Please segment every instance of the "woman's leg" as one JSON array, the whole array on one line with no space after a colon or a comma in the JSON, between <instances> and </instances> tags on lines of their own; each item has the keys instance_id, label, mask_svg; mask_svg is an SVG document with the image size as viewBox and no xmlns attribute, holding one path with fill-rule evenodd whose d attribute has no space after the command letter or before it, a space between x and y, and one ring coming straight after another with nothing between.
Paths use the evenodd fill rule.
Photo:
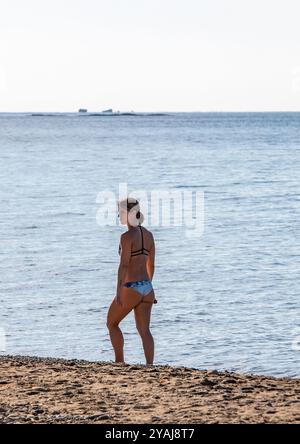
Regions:
<instances>
[{"instance_id":1,"label":"woman's leg","mask_svg":"<svg viewBox=\"0 0 300 444\"><path fill-rule=\"evenodd\" d=\"M151 292L143 297L143 299L134 309L136 326L142 340L144 352L146 360L146 364L153 364L154 356L154 340L150 330L150 324L151 312L154 299L154 291L152 290Z\"/></svg>"},{"instance_id":2,"label":"woman's leg","mask_svg":"<svg viewBox=\"0 0 300 444\"><path fill-rule=\"evenodd\" d=\"M141 296L134 291L129 288L123 288L121 295L122 307L114 299L111 304L108 311L106 324L109 331L111 342L114 349L115 355L115 362L124 362L124 340L122 332L119 327L119 324L126 316L141 300Z\"/></svg>"}]
</instances>

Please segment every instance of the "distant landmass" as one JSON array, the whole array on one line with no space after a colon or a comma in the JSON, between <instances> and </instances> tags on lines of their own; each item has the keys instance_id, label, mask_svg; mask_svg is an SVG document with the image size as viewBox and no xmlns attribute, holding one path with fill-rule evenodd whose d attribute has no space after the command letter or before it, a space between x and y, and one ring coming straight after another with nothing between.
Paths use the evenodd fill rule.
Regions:
<instances>
[{"instance_id":1,"label":"distant landmass","mask_svg":"<svg viewBox=\"0 0 300 444\"><path fill-rule=\"evenodd\" d=\"M146 113L126 112L114 111L110 109L102 111L103 112L90 112L86 109L84 108L80 108L76 114L77 115L81 116L82 117L105 117L128 116L138 116L142 117L153 116L162 116L169 115L166 113ZM70 116L75 115L74 113L54 113L56 112L50 113L45 113L47 112L43 113L32 113L31 116L36 117L62 117L66 115Z\"/></svg>"}]
</instances>

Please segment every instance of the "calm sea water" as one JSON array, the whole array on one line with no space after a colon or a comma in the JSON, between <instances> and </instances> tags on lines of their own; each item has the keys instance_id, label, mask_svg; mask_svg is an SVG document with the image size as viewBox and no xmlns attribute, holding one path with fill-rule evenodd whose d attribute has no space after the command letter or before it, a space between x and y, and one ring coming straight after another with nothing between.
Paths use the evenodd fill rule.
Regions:
<instances>
[{"instance_id":1,"label":"calm sea water","mask_svg":"<svg viewBox=\"0 0 300 444\"><path fill-rule=\"evenodd\" d=\"M163 116L88 117L70 113L53 116L33 116L29 114L0 114L0 329L6 333L6 353L111 361L114 357L106 325L106 312L115 294L119 236L125 227L115 226L103 227L96 224L97 193L105 189L117 192L119 183L127 182L129 189L203 190L205 200L205 224L203 236L196 238L185 237L185 227L150 227L156 239L157 253L154 286L158 303L153 306L151 327L155 342L155 363L191 366L198 368L223 369L272 375L300 376L300 312L299 308L300 210L300 113L169 113ZM141 341L136 331L133 311L121 324L125 340L125 361L144 363Z\"/></svg>"}]
</instances>

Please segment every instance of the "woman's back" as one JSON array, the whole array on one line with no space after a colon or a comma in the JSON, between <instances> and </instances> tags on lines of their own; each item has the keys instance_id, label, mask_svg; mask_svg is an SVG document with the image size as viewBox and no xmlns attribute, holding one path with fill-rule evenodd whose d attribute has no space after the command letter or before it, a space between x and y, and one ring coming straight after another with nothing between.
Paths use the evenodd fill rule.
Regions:
<instances>
[{"instance_id":1,"label":"woman's back","mask_svg":"<svg viewBox=\"0 0 300 444\"><path fill-rule=\"evenodd\" d=\"M127 273L126 277L126 281L135 281L147 279L151 280L153 274L151 269L154 268L154 258L155 250L154 239L152 233L144 227L140 226L133 227L121 236L126 237L130 246L130 259Z\"/></svg>"}]
</instances>

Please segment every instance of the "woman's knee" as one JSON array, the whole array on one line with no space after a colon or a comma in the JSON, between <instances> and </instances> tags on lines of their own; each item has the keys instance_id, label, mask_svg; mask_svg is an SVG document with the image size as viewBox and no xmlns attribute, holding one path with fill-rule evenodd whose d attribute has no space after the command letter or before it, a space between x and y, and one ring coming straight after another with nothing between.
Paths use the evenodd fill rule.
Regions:
<instances>
[{"instance_id":1,"label":"woman's knee","mask_svg":"<svg viewBox=\"0 0 300 444\"><path fill-rule=\"evenodd\" d=\"M138 332L141 337L144 337L151 336L151 332L149 327L137 327Z\"/></svg>"},{"instance_id":2,"label":"woman's knee","mask_svg":"<svg viewBox=\"0 0 300 444\"><path fill-rule=\"evenodd\" d=\"M107 328L110 330L110 329L118 327L119 324L120 323L113 320L108 319L106 323Z\"/></svg>"}]
</instances>

